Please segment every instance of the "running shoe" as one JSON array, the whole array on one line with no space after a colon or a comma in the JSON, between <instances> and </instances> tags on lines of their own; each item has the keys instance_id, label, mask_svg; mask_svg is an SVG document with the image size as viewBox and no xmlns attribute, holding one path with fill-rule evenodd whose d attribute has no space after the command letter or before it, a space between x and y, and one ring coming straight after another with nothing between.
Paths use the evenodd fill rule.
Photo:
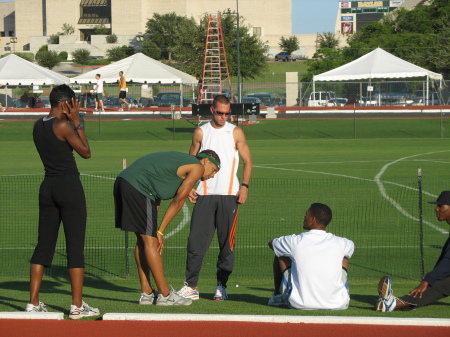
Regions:
<instances>
[{"instance_id":1,"label":"running shoe","mask_svg":"<svg viewBox=\"0 0 450 337\"><path fill-rule=\"evenodd\" d=\"M100 314L99 309L97 308L90 307L88 304L83 301L82 306L78 308L74 305L71 305L70 308L69 318L72 319L78 319L87 317L96 316Z\"/></svg>"},{"instance_id":2,"label":"running shoe","mask_svg":"<svg viewBox=\"0 0 450 337\"><path fill-rule=\"evenodd\" d=\"M379 299L378 299L375 310L381 312L390 312L394 310L396 306L396 299L393 294L391 277L385 276L380 279L378 286Z\"/></svg>"},{"instance_id":3,"label":"running shoe","mask_svg":"<svg viewBox=\"0 0 450 337\"><path fill-rule=\"evenodd\" d=\"M182 297L176 293L172 288L169 293L165 298L162 294L158 294L158 297L156 301L156 305L165 306L187 306L192 304L192 299Z\"/></svg>"},{"instance_id":4,"label":"running shoe","mask_svg":"<svg viewBox=\"0 0 450 337\"><path fill-rule=\"evenodd\" d=\"M269 306L278 307L286 307L287 305L284 300L283 295L284 294L273 294L273 296L269 299L268 304Z\"/></svg>"},{"instance_id":5,"label":"running shoe","mask_svg":"<svg viewBox=\"0 0 450 337\"><path fill-rule=\"evenodd\" d=\"M188 286L188 282L184 282L184 286L176 293L179 295L185 298L189 298L193 300L198 300L199 298L199 292L198 287L193 288Z\"/></svg>"},{"instance_id":6,"label":"running shoe","mask_svg":"<svg viewBox=\"0 0 450 337\"><path fill-rule=\"evenodd\" d=\"M226 300L228 299L226 287L222 286L223 285L219 283L217 287L216 288L214 296L214 300L219 301Z\"/></svg>"},{"instance_id":7,"label":"running shoe","mask_svg":"<svg viewBox=\"0 0 450 337\"><path fill-rule=\"evenodd\" d=\"M117 110L119 111L117 112L123 112L124 111L123 108L121 108Z\"/></svg>"},{"instance_id":8,"label":"running shoe","mask_svg":"<svg viewBox=\"0 0 450 337\"><path fill-rule=\"evenodd\" d=\"M139 304L142 305L150 305L155 304L158 294L155 290L151 294L141 293L140 299L139 300Z\"/></svg>"},{"instance_id":9,"label":"running shoe","mask_svg":"<svg viewBox=\"0 0 450 337\"><path fill-rule=\"evenodd\" d=\"M30 303L27 304L26 307L25 311L28 312L48 312L48 311L45 307L44 303L41 302L40 301L38 306L36 306Z\"/></svg>"}]
</instances>

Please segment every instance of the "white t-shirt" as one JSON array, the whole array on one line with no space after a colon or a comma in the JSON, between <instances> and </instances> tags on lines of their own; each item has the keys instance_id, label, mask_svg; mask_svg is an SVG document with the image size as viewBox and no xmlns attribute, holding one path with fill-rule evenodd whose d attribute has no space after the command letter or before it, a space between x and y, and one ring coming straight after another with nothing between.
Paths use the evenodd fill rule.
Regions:
<instances>
[{"instance_id":1,"label":"white t-shirt","mask_svg":"<svg viewBox=\"0 0 450 337\"><path fill-rule=\"evenodd\" d=\"M197 191L198 195L236 195L239 190L239 181L237 177L237 173L239 164L239 155L234 138L233 131L236 126L230 123L226 122L222 128L217 129L212 126L210 121L200 127L203 131L203 135L201 145L199 152L208 149L215 151L219 156L221 163L221 169L215 174L214 178L202 181L198 184Z\"/></svg>"},{"instance_id":2,"label":"white t-shirt","mask_svg":"<svg viewBox=\"0 0 450 337\"><path fill-rule=\"evenodd\" d=\"M354 249L354 244L351 240L333 235L322 230L312 230L301 234L281 237L273 240L272 243L276 256L284 256L288 257L292 260L291 271L292 292L289 298L289 303L291 307L298 309L330 309L330 310L343 308L349 301L350 297L344 283L342 281L342 261L344 257L349 258L352 256Z\"/></svg>"},{"instance_id":3,"label":"white t-shirt","mask_svg":"<svg viewBox=\"0 0 450 337\"><path fill-rule=\"evenodd\" d=\"M103 81L100 79L98 79L97 82L97 86L96 93L103 93Z\"/></svg>"}]
</instances>

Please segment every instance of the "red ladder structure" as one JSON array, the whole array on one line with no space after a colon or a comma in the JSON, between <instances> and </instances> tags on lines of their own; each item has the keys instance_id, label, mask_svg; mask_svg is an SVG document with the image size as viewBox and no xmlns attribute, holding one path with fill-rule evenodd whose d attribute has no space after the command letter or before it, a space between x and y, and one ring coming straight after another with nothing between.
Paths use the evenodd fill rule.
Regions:
<instances>
[{"instance_id":1,"label":"red ladder structure","mask_svg":"<svg viewBox=\"0 0 450 337\"><path fill-rule=\"evenodd\" d=\"M227 95L231 102L232 99L231 85L224 41L220 19L220 14L210 14L208 18L208 24L205 48L203 73L202 80L202 89L200 94L199 103L205 104L212 103L215 96L221 94ZM228 89L228 93L223 90Z\"/></svg>"}]
</instances>

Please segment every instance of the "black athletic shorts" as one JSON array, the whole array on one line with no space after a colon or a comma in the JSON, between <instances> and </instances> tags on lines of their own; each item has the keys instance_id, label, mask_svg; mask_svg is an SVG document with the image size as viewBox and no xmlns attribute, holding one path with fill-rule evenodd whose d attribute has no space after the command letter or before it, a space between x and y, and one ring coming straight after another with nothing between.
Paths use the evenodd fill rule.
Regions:
<instances>
[{"instance_id":1,"label":"black athletic shorts","mask_svg":"<svg viewBox=\"0 0 450 337\"><path fill-rule=\"evenodd\" d=\"M156 232L158 228L157 225L157 208L160 203L160 199L156 202L148 198L133 187L129 182L119 176L115 181L114 188L115 210L115 227L123 230L140 234L145 234L153 237L157 237Z\"/></svg>"},{"instance_id":2,"label":"black athletic shorts","mask_svg":"<svg viewBox=\"0 0 450 337\"><path fill-rule=\"evenodd\" d=\"M119 99L125 99L126 97L126 91L121 90L119 94Z\"/></svg>"}]
</instances>

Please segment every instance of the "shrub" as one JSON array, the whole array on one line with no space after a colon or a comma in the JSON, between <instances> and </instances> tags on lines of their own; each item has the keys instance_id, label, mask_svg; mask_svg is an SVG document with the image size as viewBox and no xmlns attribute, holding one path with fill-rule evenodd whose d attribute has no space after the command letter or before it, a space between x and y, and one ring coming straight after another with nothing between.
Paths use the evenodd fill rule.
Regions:
<instances>
[{"instance_id":1,"label":"shrub","mask_svg":"<svg viewBox=\"0 0 450 337\"><path fill-rule=\"evenodd\" d=\"M47 52L48 50L48 45L44 45L42 46L41 46L35 56L35 59L38 61L40 57L40 54L44 52Z\"/></svg>"},{"instance_id":2,"label":"shrub","mask_svg":"<svg viewBox=\"0 0 450 337\"><path fill-rule=\"evenodd\" d=\"M105 35L110 33L110 29L108 28L103 24L102 24L94 27L94 34L97 35Z\"/></svg>"},{"instance_id":3,"label":"shrub","mask_svg":"<svg viewBox=\"0 0 450 337\"><path fill-rule=\"evenodd\" d=\"M115 43L119 40L118 39L116 34L110 34L112 35L108 35L106 38L107 43Z\"/></svg>"},{"instance_id":4,"label":"shrub","mask_svg":"<svg viewBox=\"0 0 450 337\"><path fill-rule=\"evenodd\" d=\"M19 53L16 53L16 55L28 61L33 62L35 57L33 53L29 52L25 52L21 53L17 52Z\"/></svg>"},{"instance_id":5,"label":"shrub","mask_svg":"<svg viewBox=\"0 0 450 337\"><path fill-rule=\"evenodd\" d=\"M65 51L63 51L59 53L58 58L62 61L64 61L68 59L68 53Z\"/></svg>"},{"instance_id":6,"label":"shrub","mask_svg":"<svg viewBox=\"0 0 450 337\"><path fill-rule=\"evenodd\" d=\"M118 61L127 57L127 54L123 47L115 47L108 50L107 49L106 55L108 59L112 62Z\"/></svg>"},{"instance_id":7,"label":"shrub","mask_svg":"<svg viewBox=\"0 0 450 337\"><path fill-rule=\"evenodd\" d=\"M75 63L82 64L88 64L88 63L90 59L90 51L86 49L78 49L72 52L72 57Z\"/></svg>"},{"instance_id":8,"label":"shrub","mask_svg":"<svg viewBox=\"0 0 450 337\"><path fill-rule=\"evenodd\" d=\"M53 34L52 35L51 34L49 38L50 40L50 44L59 44L59 34Z\"/></svg>"},{"instance_id":9,"label":"shrub","mask_svg":"<svg viewBox=\"0 0 450 337\"><path fill-rule=\"evenodd\" d=\"M44 67L51 69L59 64L60 60L56 51L44 51L40 53L40 58L39 56L38 64Z\"/></svg>"}]
</instances>

